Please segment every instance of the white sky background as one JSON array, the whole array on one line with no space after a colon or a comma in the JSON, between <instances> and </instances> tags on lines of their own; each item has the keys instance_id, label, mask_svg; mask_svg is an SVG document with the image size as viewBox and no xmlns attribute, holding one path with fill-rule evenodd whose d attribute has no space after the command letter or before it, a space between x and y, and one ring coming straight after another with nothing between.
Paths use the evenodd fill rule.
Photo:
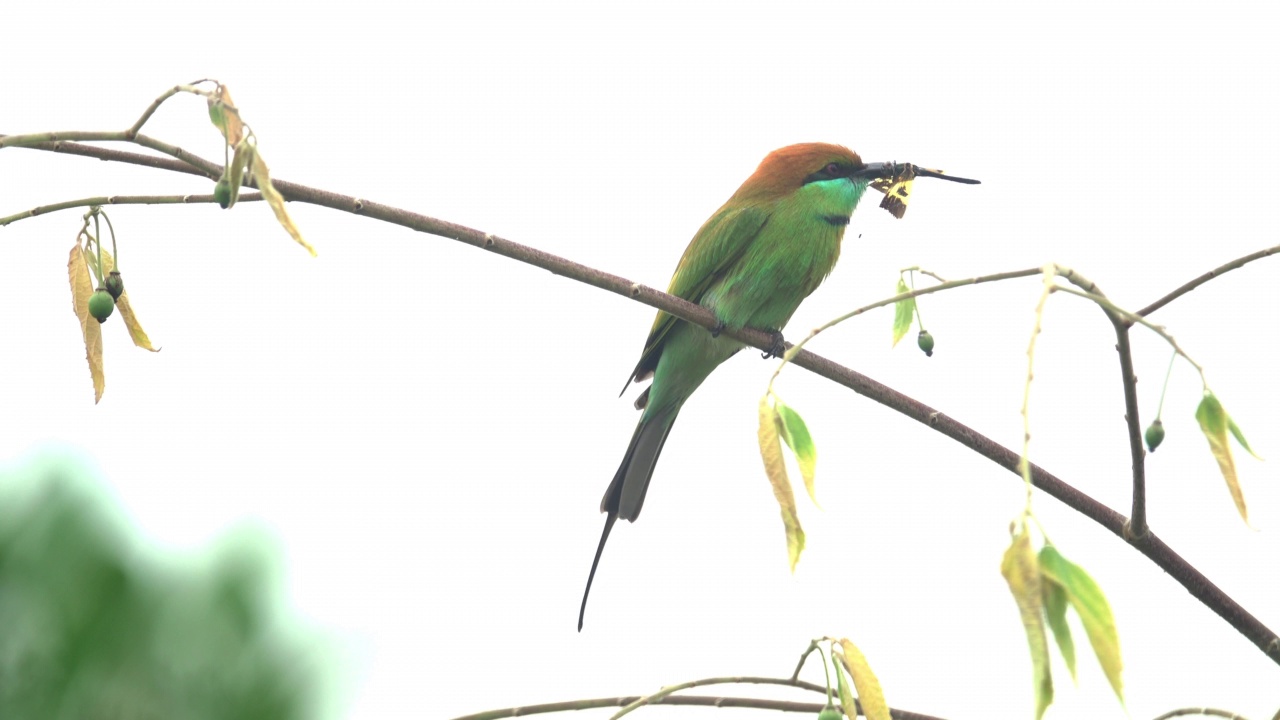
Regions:
<instances>
[{"instance_id":1,"label":"white sky background","mask_svg":"<svg viewBox=\"0 0 1280 720\"><path fill-rule=\"evenodd\" d=\"M320 257L312 260L281 231L262 203L222 211L212 206L111 208L129 293L160 354L135 351L115 318L105 328L107 393L96 408L66 284L66 257L83 211L69 211L0 229L9 304L1 317L0 458L10 462L38 448L71 448L93 459L123 513L155 547L190 554L244 523L265 527L282 552L289 603L324 642L332 718L443 718L509 705L651 692L666 684L719 675L787 675L812 636L850 636L876 668L891 706L950 717L1030 718L1030 668L1023 632L997 565L1024 497L1018 478L886 409L797 368L785 372L777 391L805 416L819 446L819 510L799 496L809 545L794 576L788 572L781 524L756 451L755 406L775 365L745 351L720 368L685 408L664 451L640 522L615 528L579 635L577 607L602 521L596 508L638 417L618 391L640 352L653 309L466 246L321 208L289 207ZM905 220L893 220L870 194L850 225L840 266L788 326L791 339L835 315L891 294L900 268L919 264L951 279L1058 262L1084 272L1122 306L1137 309L1205 270L1276 242L1276 27L1255 4L1216 3L1138 12L1119 2L1062 6L844 3L694 4L358 3L137 8L73 2L57 16L10 16L0 55L0 132L125 128L167 85L212 76L229 85L277 177L422 211L662 288L691 235L774 147L813 139L847 144L869 161L905 160L983 180L978 188L921 180ZM1241 524L1192 415L1201 389L1191 366L1177 363L1163 413L1169 438L1148 463L1151 524L1163 538L1271 628L1280 628L1280 424L1276 411L1275 258L1212 282L1155 314L1206 369L1212 386L1267 463L1236 453L1257 533ZM1133 549L1047 496L1036 496L1036 512L1063 553L1089 570L1109 595L1120 627L1130 717L1147 718L1179 706L1215 706L1263 719L1280 708L1280 669ZM1037 278L933 295L921 307L939 347L928 360L908 341L890 350L891 309L863 315L812 346L1016 448ZM1127 515L1129 460L1113 331L1096 307L1062 294L1049 301L1032 394L1033 460ZM22 150L0 151L0 215L89 194L210 193L202 179ZM1058 662L1054 717L1124 717L1078 633L1079 688ZM201 100L182 96L166 104L145 131L212 159L222 152ZM1143 424L1154 416L1169 351L1150 332L1133 331ZM647 709L648 717L762 717L757 710ZM712 694L759 694L759 688L710 688Z\"/></svg>"}]
</instances>

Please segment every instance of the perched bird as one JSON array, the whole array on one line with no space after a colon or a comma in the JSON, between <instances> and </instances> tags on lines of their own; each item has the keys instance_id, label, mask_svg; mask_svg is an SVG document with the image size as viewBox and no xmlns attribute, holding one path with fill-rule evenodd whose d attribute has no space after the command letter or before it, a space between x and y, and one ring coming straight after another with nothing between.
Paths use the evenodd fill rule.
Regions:
<instances>
[{"instance_id":1,"label":"perched bird","mask_svg":"<svg viewBox=\"0 0 1280 720\"><path fill-rule=\"evenodd\" d=\"M782 347L780 332L801 303L827 277L837 262L845 229L869 183L896 176L903 166L890 163L865 164L856 153L842 146L822 143L804 143L781 148L769 154L729 200L702 225L687 247L672 277L668 292L713 311L721 329L755 328L775 333L778 353ZM659 311L640 358L626 385L652 377L652 382L635 403L643 412L621 463L602 499L601 510L607 517L584 592L578 626L581 631L586 604L604 546L617 519L637 520L658 458L682 405L718 365L745 346L740 342Z\"/></svg>"}]
</instances>

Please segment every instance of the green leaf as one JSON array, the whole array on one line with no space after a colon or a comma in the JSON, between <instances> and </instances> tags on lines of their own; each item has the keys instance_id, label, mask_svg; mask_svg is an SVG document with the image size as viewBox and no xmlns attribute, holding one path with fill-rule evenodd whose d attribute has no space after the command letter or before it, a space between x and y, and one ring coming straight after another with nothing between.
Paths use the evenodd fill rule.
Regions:
<instances>
[{"instance_id":1,"label":"green leaf","mask_svg":"<svg viewBox=\"0 0 1280 720\"><path fill-rule=\"evenodd\" d=\"M816 447L804 421L799 414L780 400L775 400L775 409L778 426L782 439L795 455L808 493L814 504L818 506L815 491Z\"/></svg>"},{"instance_id":2,"label":"green leaf","mask_svg":"<svg viewBox=\"0 0 1280 720\"><path fill-rule=\"evenodd\" d=\"M1067 560L1052 545L1046 545L1039 553L1039 567L1046 580L1061 587L1072 607L1080 618L1100 665L1118 698L1124 704L1121 678L1122 662L1117 631L1113 615L1104 594L1098 585L1084 569Z\"/></svg>"},{"instance_id":3,"label":"green leaf","mask_svg":"<svg viewBox=\"0 0 1280 720\"><path fill-rule=\"evenodd\" d=\"M1042 580L1042 590L1046 619L1065 662L1074 680L1076 676L1076 669L1074 643L1068 626L1066 622L1066 610L1068 603L1066 593L1062 587L1045 576Z\"/></svg>"},{"instance_id":4,"label":"green leaf","mask_svg":"<svg viewBox=\"0 0 1280 720\"><path fill-rule=\"evenodd\" d=\"M1244 437L1242 432L1235 422L1228 415L1228 429L1232 435L1241 446L1255 458L1260 460L1263 459L1253 451Z\"/></svg>"},{"instance_id":5,"label":"green leaf","mask_svg":"<svg viewBox=\"0 0 1280 720\"><path fill-rule=\"evenodd\" d=\"M832 654L832 662L836 670L837 688L842 708L846 717L855 720L858 716L858 704L852 693L851 683L846 677L846 671L833 650Z\"/></svg>"},{"instance_id":6,"label":"green leaf","mask_svg":"<svg viewBox=\"0 0 1280 720\"><path fill-rule=\"evenodd\" d=\"M768 478L781 511L785 531L790 568L793 573L805 543L805 536L799 521L795 499L788 477L782 454L778 428L779 422L774 408L770 402L771 395L767 394L761 399L758 410L758 442Z\"/></svg>"},{"instance_id":7,"label":"green leaf","mask_svg":"<svg viewBox=\"0 0 1280 720\"><path fill-rule=\"evenodd\" d=\"M1212 393L1206 391L1195 413L1197 421L1210 446L1211 451L1219 466L1232 498L1242 519L1248 524L1248 512L1238 478L1233 457L1227 439L1227 435L1231 421L1220 402ZM1243 436L1237 435L1238 440Z\"/></svg>"},{"instance_id":8,"label":"green leaf","mask_svg":"<svg viewBox=\"0 0 1280 720\"><path fill-rule=\"evenodd\" d=\"M1009 586L1019 610L1020 618L1028 641L1032 662L1036 720L1040 720L1053 699L1053 687L1049 662L1048 647L1044 629L1043 598L1041 587L1041 578L1035 556L1031 549L1030 538L1024 527L1015 537L1002 558L1001 571Z\"/></svg>"},{"instance_id":9,"label":"green leaf","mask_svg":"<svg viewBox=\"0 0 1280 720\"><path fill-rule=\"evenodd\" d=\"M895 302L895 316L893 328L893 347L907 334L912 325L915 312L915 297ZM896 294L909 293L910 289L901 275L896 286Z\"/></svg>"}]
</instances>

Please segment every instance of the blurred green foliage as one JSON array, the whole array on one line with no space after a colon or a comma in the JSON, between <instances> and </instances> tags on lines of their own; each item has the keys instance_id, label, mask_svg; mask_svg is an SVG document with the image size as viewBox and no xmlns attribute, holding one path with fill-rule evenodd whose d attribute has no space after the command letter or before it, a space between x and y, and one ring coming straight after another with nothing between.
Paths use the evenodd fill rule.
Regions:
<instances>
[{"instance_id":1,"label":"blurred green foliage","mask_svg":"<svg viewBox=\"0 0 1280 720\"><path fill-rule=\"evenodd\" d=\"M35 462L23 468L0 468L0 718L20 720L202 720L206 719L285 720L311 716L315 668L302 651L281 638L270 602L272 578L262 542L243 542L222 548L210 562L170 563L141 552L94 499L85 478L90 474L73 462Z\"/></svg>"}]
</instances>

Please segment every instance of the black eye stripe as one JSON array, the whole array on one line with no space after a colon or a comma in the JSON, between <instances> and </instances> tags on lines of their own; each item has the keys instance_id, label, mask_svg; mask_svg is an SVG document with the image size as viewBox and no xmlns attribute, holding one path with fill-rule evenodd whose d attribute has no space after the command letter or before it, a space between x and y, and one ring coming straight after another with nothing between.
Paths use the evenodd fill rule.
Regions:
<instances>
[{"instance_id":1,"label":"black eye stripe","mask_svg":"<svg viewBox=\"0 0 1280 720\"><path fill-rule=\"evenodd\" d=\"M808 184L813 182L822 181L851 176L852 170L851 166L844 163L832 161L826 164L822 168L806 177L803 184Z\"/></svg>"}]
</instances>

